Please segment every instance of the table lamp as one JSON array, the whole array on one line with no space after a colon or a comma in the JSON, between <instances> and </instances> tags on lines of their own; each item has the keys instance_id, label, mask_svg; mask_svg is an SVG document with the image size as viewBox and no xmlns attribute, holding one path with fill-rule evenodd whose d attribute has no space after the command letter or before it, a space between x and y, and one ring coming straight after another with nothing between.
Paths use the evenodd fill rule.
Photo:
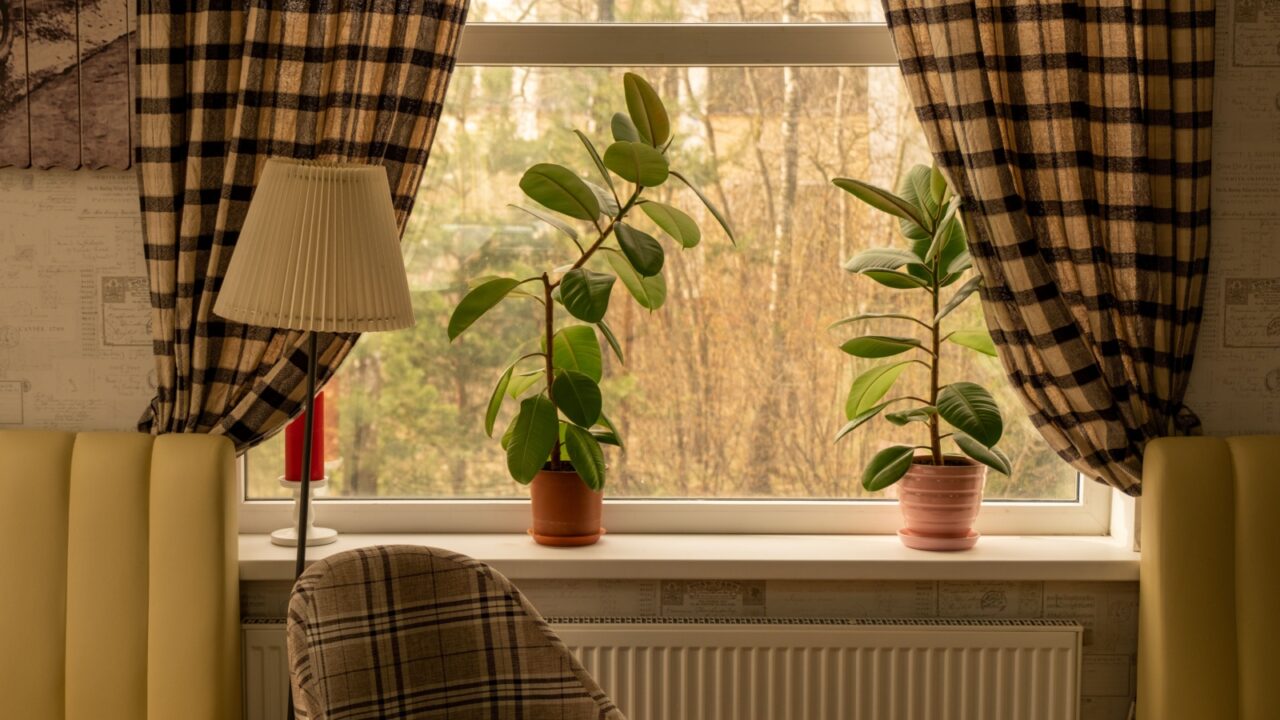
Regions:
<instances>
[{"instance_id":1,"label":"table lamp","mask_svg":"<svg viewBox=\"0 0 1280 720\"><path fill-rule=\"evenodd\" d=\"M387 172L382 166L273 158L267 159L212 312L226 319L257 326L307 332L307 355L304 444L297 511L295 577L303 572L309 523L315 412L317 344L315 332L364 332L402 329L412 326L414 321Z\"/></svg>"}]
</instances>

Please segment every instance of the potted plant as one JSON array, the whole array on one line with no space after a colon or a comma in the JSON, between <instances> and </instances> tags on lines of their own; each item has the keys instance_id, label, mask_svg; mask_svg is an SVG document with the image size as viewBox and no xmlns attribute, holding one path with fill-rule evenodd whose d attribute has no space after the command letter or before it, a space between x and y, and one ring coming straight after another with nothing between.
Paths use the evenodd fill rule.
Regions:
<instances>
[{"instance_id":1,"label":"potted plant","mask_svg":"<svg viewBox=\"0 0 1280 720\"><path fill-rule=\"evenodd\" d=\"M973 382L942 380L944 342L993 356L997 353L986 330L946 330L947 318L979 289L982 279L975 274L944 296L944 291L959 282L972 267L965 230L958 211L960 203L937 168L918 165L907 174L896 194L857 180L837 177L832 183L874 208L897 217L906 247L878 248L862 252L846 263L845 269L895 291L912 291L928 295L929 310L923 318L903 313L866 313L842 319L835 326L856 326L872 320L897 320L916 332L902 336L868 335L852 338L841 346L843 351L858 358L895 358L861 373L853 380L845 409L848 422L838 431L837 440L878 416L901 428L922 425L928 432L928 444L899 444L877 451L863 471L862 486L870 491L880 491L896 483L905 527L898 533L905 546L922 549L955 550L971 548L979 536L971 527L979 512L987 467L1009 474L1009 460L996 446L1003 432L1003 418L991 393ZM917 368L928 373L928 397L905 395L884 399L904 372ZM959 449L959 454L943 452L947 439Z\"/></svg>"},{"instance_id":2,"label":"potted plant","mask_svg":"<svg viewBox=\"0 0 1280 720\"><path fill-rule=\"evenodd\" d=\"M668 154L672 143L670 120L661 100L649 82L629 72L623 77L627 113L614 113L610 125L614 141L601 155L584 133L575 130L604 185L596 185L563 166L541 162L526 170L518 185L540 208L519 208L568 237L577 255L563 266L526 278L492 277L479 278L452 313L447 332L452 342L488 311L505 300L531 303L538 325L538 338L503 371L489 399L484 424L490 437L505 398L519 399L519 408L502 437L509 473L516 482L531 485L534 540L545 545L589 545L601 537L602 492L607 472L601 444L622 446L622 437L604 411L600 386L603 370L600 334L621 363L624 353L605 319L615 283L619 279L638 304L652 311L662 306L668 293L662 273L665 255L662 243L634 223L637 208L657 229L684 248L696 247L702 236L696 221L682 211L645 195L674 177L693 190L732 240L733 234L722 215L687 178L670 167Z\"/></svg>"}]
</instances>

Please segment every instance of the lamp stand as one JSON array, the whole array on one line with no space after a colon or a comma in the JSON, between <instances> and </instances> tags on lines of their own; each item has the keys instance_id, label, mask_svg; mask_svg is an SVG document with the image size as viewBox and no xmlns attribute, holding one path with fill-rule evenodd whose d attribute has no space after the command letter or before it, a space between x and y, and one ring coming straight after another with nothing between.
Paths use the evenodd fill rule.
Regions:
<instances>
[{"instance_id":1,"label":"lamp stand","mask_svg":"<svg viewBox=\"0 0 1280 720\"><path fill-rule=\"evenodd\" d=\"M306 376L305 414L302 466L302 474L300 482L300 496L296 504L297 518L297 550L295 564L295 579L301 576L305 568L306 550L308 543L308 530L312 521L310 512L311 506L310 487L311 483L314 435L314 398L316 390L317 336L314 331L308 331L307 371Z\"/></svg>"},{"instance_id":2,"label":"lamp stand","mask_svg":"<svg viewBox=\"0 0 1280 720\"><path fill-rule=\"evenodd\" d=\"M300 577L305 567L306 551L308 544L308 531L312 522L310 487L311 483L314 421L314 399L316 388L317 337L315 331L308 331L308 341L304 433L302 467L302 474L295 503L295 510L297 523L295 537L297 548L295 564L295 580ZM293 701L293 686L291 681L287 709L287 717L291 720L296 717ZM330 542L336 538L336 531L329 531L333 533L333 538L324 542Z\"/></svg>"}]
</instances>

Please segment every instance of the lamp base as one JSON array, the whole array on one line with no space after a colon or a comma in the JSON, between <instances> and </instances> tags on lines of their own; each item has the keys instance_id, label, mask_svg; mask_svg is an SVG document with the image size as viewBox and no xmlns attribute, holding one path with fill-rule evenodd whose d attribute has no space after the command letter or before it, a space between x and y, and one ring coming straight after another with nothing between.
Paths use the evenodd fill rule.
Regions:
<instances>
[{"instance_id":1,"label":"lamp base","mask_svg":"<svg viewBox=\"0 0 1280 720\"><path fill-rule=\"evenodd\" d=\"M318 480L314 480L309 483L311 491L308 500L310 507L307 517L306 547L335 543L339 533L334 529L314 526L315 513L313 503L314 491L327 486L328 476ZM286 528L282 528L271 533L271 543L281 546L298 547L298 523L301 500L300 481L286 481L282 475L278 480L281 486L292 490L295 501L293 516L294 524Z\"/></svg>"},{"instance_id":2,"label":"lamp base","mask_svg":"<svg viewBox=\"0 0 1280 720\"><path fill-rule=\"evenodd\" d=\"M339 533L335 529L313 526L308 530L306 543L307 547L329 544L336 541ZM296 547L298 543L297 528L291 527L277 530L271 533L271 542L276 545L291 547Z\"/></svg>"}]
</instances>

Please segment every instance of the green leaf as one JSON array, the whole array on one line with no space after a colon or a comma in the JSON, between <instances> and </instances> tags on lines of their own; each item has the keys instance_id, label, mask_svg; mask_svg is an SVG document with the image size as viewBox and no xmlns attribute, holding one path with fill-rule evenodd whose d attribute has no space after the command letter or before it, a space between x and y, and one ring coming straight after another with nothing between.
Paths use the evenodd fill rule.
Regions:
<instances>
[{"instance_id":1,"label":"green leaf","mask_svg":"<svg viewBox=\"0 0 1280 720\"><path fill-rule=\"evenodd\" d=\"M667 293L666 281L662 275L643 277L634 268L626 257L619 252L610 252L605 253L607 261L628 290L640 305L650 310L657 310L664 304Z\"/></svg>"},{"instance_id":2,"label":"green leaf","mask_svg":"<svg viewBox=\"0 0 1280 720\"><path fill-rule=\"evenodd\" d=\"M485 419L485 431L488 436L492 438L495 421L504 399L514 371L515 363L508 366L496 385L488 402Z\"/></svg>"},{"instance_id":3,"label":"green leaf","mask_svg":"<svg viewBox=\"0 0 1280 720\"><path fill-rule=\"evenodd\" d=\"M917 163L900 180L897 190L898 194L903 200L920 209L923 215L931 221L937 218L940 206L932 200L931 180L932 170ZM900 229L904 236L913 241L912 250L923 257L926 253L933 234L933 225L925 226L910 219L900 219Z\"/></svg>"},{"instance_id":4,"label":"green leaf","mask_svg":"<svg viewBox=\"0 0 1280 720\"><path fill-rule=\"evenodd\" d=\"M523 281L510 278L497 278L483 283L472 289L465 295L452 314L448 326L448 336L450 341L454 340L477 320L495 306Z\"/></svg>"},{"instance_id":5,"label":"green leaf","mask_svg":"<svg viewBox=\"0 0 1280 720\"><path fill-rule=\"evenodd\" d=\"M942 211L942 206L934 200L932 190L932 168L922 164L917 164L911 168L899 183L898 193L903 199L919 208L926 217L936 219Z\"/></svg>"},{"instance_id":6,"label":"green leaf","mask_svg":"<svg viewBox=\"0 0 1280 720\"><path fill-rule=\"evenodd\" d=\"M961 216L958 214L950 220L946 226L947 235L940 249L939 267L944 268L946 273L952 273L959 272L971 266L967 243L967 236ZM961 256L968 260L969 264L953 268Z\"/></svg>"},{"instance_id":7,"label":"green leaf","mask_svg":"<svg viewBox=\"0 0 1280 720\"><path fill-rule=\"evenodd\" d=\"M512 422L510 443L507 448L507 467L512 478L524 484L531 482L536 474L542 469L558 438L558 421L555 408L547 398L541 394L521 401L519 412Z\"/></svg>"},{"instance_id":8,"label":"green leaf","mask_svg":"<svg viewBox=\"0 0 1280 720\"><path fill-rule=\"evenodd\" d=\"M574 132L578 137L588 152L602 177L611 192L616 192L612 182L611 177L594 145L586 135L580 131L575 129Z\"/></svg>"},{"instance_id":9,"label":"green leaf","mask_svg":"<svg viewBox=\"0 0 1280 720\"><path fill-rule=\"evenodd\" d=\"M596 323L620 363L625 364L625 359L620 345L610 326L603 320Z\"/></svg>"},{"instance_id":10,"label":"green leaf","mask_svg":"<svg viewBox=\"0 0 1280 720\"><path fill-rule=\"evenodd\" d=\"M898 319L918 322L922 322L920 319L912 315L901 313L863 313L858 315L848 317L840 320L828 326L828 330L834 329L841 326L858 322L885 319Z\"/></svg>"},{"instance_id":11,"label":"green leaf","mask_svg":"<svg viewBox=\"0 0 1280 720\"><path fill-rule=\"evenodd\" d=\"M541 163L533 166L526 171L519 182L519 186L524 193L532 199L547 208L565 215L583 220L594 221L600 214L600 204L595 195L584 181L567 168L549 163Z\"/></svg>"},{"instance_id":12,"label":"green leaf","mask_svg":"<svg viewBox=\"0 0 1280 720\"><path fill-rule=\"evenodd\" d=\"M895 270L904 265L920 265L920 259L910 251L893 248L877 248L863 251L845 263L843 267L847 272L860 273L869 270Z\"/></svg>"},{"instance_id":13,"label":"green leaf","mask_svg":"<svg viewBox=\"0 0 1280 720\"><path fill-rule=\"evenodd\" d=\"M615 142L606 149L603 160L605 166L627 181L646 187L655 187L665 182L669 174L669 166L666 158L657 150L646 144L638 142Z\"/></svg>"},{"instance_id":14,"label":"green leaf","mask_svg":"<svg viewBox=\"0 0 1280 720\"><path fill-rule=\"evenodd\" d=\"M668 235L686 248L693 248L700 242L701 236L700 229L692 218L681 210L665 204L653 201L647 201L639 205L645 214Z\"/></svg>"},{"instance_id":15,"label":"green leaf","mask_svg":"<svg viewBox=\"0 0 1280 720\"><path fill-rule=\"evenodd\" d=\"M598 424L605 427L607 431L592 431L599 441L618 446L621 448L625 447L621 434L616 427L606 415L602 411Z\"/></svg>"},{"instance_id":16,"label":"green leaf","mask_svg":"<svg viewBox=\"0 0 1280 720\"><path fill-rule=\"evenodd\" d=\"M960 305L970 296L979 289L982 283L982 279L980 275L975 275L958 288L949 300L943 305L934 318L934 322L939 321L947 316Z\"/></svg>"},{"instance_id":17,"label":"green leaf","mask_svg":"<svg viewBox=\"0 0 1280 720\"><path fill-rule=\"evenodd\" d=\"M969 382L956 382L943 387L938 394L937 405L938 413L942 419L987 447L995 445L999 440L1003 431L1003 423L1000 411L994 399L989 392L976 384Z\"/></svg>"},{"instance_id":18,"label":"green leaf","mask_svg":"<svg viewBox=\"0 0 1280 720\"><path fill-rule=\"evenodd\" d=\"M847 435L879 414L889 403L886 402L874 405L868 408L859 414L852 417L837 433L834 440L837 442Z\"/></svg>"},{"instance_id":19,"label":"green leaf","mask_svg":"<svg viewBox=\"0 0 1280 720\"><path fill-rule=\"evenodd\" d=\"M593 379L585 374L569 370L558 372L552 387L552 393L556 405L571 422L584 427L590 427L598 421L602 405L602 397L599 387Z\"/></svg>"},{"instance_id":20,"label":"green leaf","mask_svg":"<svg viewBox=\"0 0 1280 720\"><path fill-rule=\"evenodd\" d=\"M573 325L560 329L553 337L553 364L556 369L576 371L585 375L597 383L602 380L602 355L598 339L592 327L584 325Z\"/></svg>"},{"instance_id":21,"label":"green leaf","mask_svg":"<svg viewBox=\"0 0 1280 720\"><path fill-rule=\"evenodd\" d=\"M508 425L501 438L500 443L505 453L510 448L514 435L515 427L515 423L513 422Z\"/></svg>"},{"instance_id":22,"label":"green leaf","mask_svg":"<svg viewBox=\"0 0 1280 720\"><path fill-rule=\"evenodd\" d=\"M949 261L942 265L942 274L945 276L955 275L971 268L972 266L972 256L966 248L955 254Z\"/></svg>"},{"instance_id":23,"label":"green leaf","mask_svg":"<svg viewBox=\"0 0 1280 720\"><path fill-rule=\"evenodd\" d=\"M560 287L561 296L564 306L574 317L589 323L595 323L602 319L607 311L612 287L616 279L613 275L598 272L579 267L569 271L563 276Z\"/></svg>"},{"instance_id":24,"label":"green leaf","mask_svg":"<svg viewBox=\"0 0 1280 720\"><path fill-rule=\"evenodd\" d=\"M845 407L846 417L851 419L863 413L880 401L893 385L911 361L903 361L874 367L862 373L852 382Z\"/></svg>"},{"instance_id":25,"label":"green leaf","mask_svg":"<svg viewBox=\"0 0 1280 720\"><path fill-rule=\"evenodd\" d=\"M627 115L622 113L616 113L612 116L611 123L611 133L615 141L640 141L641 137L635 125Z\"/></svg>"},{"instance_id":26,"label":"green leaf","mask_svg":"<svg viewBox=\"0 0 1280 720\"><path fill-rule=\"evenodd\" d=\"M932 236L930 245L925 257L925 263L932 267L935 259L952 245L952 240L959 207L959 198L954 198L947 208L945 213L938 222L937 227ZM939 267L943 266L939 262Z\"/></svg>"},{"instance_id":27,"label":"green leaf","mask_svg":"<svg viewBox=\"0 0 1280 720\"><path fill-rule=\"evenodd\" d=\"M832 182L838 187L853 195L874 208L886 213L909 220L924 228L932 227L917 207L900 197L881 188L851 178L836 178Z\"/></svg>"},{"instance_id":28,"label":"green leaf","mask_svg":"<svg viewBox=\"0 0 1280 720\"><path fill-rule=\"evenodd\" d=\"M731 241L736 245L736 237L726 218L704 193L679 172L671 171L670 175L675 177L692 190L722 228Z\"/></svg>"},{"instance_id":29,"label":"green leaf","mask_svg":"<svg viewBox=\"0 0 1280 720\"><path fill-rule=\"evenodd\" d=\"M892 270L864 270L861 274L887 287L895 289L914 289L928 287L928 282L912 275Z\"/></svg>"},{"instance_id":30,"label":"green leaf","mask_svg":"<svg viewBox=\"0 0 1280 720\"><path fill-rule=\"evenodd\" d=\"M664 252L660 243L650 235L622 223L616 223L615 230L620 248L631 264L640 275L647 277L658 275L661 271L664 264Z\"/></svg>"},{"instance_id":31,"label":"green leaf","mask_svg":"<svg viewBox=\"0 0 1280 720\"><path fill-rule=\"evenodd\" d=\"M993 357L998 355L993 340L986 330L970 330L968 331L957 331L946 336L949 341Z\"/></svg>"},{"instance_id":32,"label":"green leaf","mask_svg":"<svg viewBox=\"0 0 1280 720\"><path fill-rule=\"evenodd\" d=\"M1008 457L1000 450L994 447L987 447L973 438L963 433L957 433L953 437L958 447L971 458L1007 476L1011 474L1011 463Z\"/></svg>"},{"instance_id":33,"label":"green leaf","mask_svg":"<svg viewBox=\"0 0 1280 720\"><path fill-rule=\"evenodd\" d=\"M584 181L584 183L596 198L600 206L602 214L610 217L614 217L618 215L620 210L617 200L611 191L592 182L588 181Z\"/></svg>"},{"instance_id":34,"label":"green leaf","mask_svg":"<svg viewBox=\"0 0 1280 720\"><path fill-rule=\"evenodd\" d=\"M574 469L588 487L596 492L603 488L605 477L605 465L602 451L596 438L588 431L574 425L565 425L565 444L572 459Z\"/></svg>"},{"instance_id":35,"label":"green leaf","mask_svg":"<svg viewBox=\"0 0 1280 720\"><path fill-rule=\"evenodd\" d=\"M518 398L532 387L538 382L543 379L544 371L533 371L515 375L510 381L507 391L509 396L513 398Z\"/></svg>"},{"instance_id":36,"label":"green leaf","mask_svg":"<svg viewBox=\"0 0 1280 720\"><path fill-rule=\"evenodd\" d=\"M596 440L602 444L607 444L620 447L621 443L620 439L611 431L605 431L593 430L589 432Z\"/></svg>"},{"instance_id":37,"label":"green leaf","mask_svg":"<svg viewBox=\"0 0 1280 720\"><path fill-rule=\"evenodd\" d=\"M665 143L670 136L670 122L664 106L657 93L647 81L633 73L625 73L624 78L624 93L629 115L639 133L640 139L652 146L657 147Z\"/></svg>"},{"instance_id":38,"label":"green leaf","mask_svg":"<svg viewBox=\"0 0 1280 720\"><path fill-rule=\"evenodd\" d=\"M865 336L852 339L844 343L840 348L846 353L857 357L868 358L877 358L893 356L914 349L923 347L920 340L908 337L882 336Z\"/></svg>"},{"instance_id":39,"label":"green leaf","mask_svg":"<svg viewBox=\"0 0 1280 720\"><path fill-rule=\"evenodd\" d=\"M864 470L862 482L863 487L869 491L877 491L882 490L896 482L908 471L912 463L915 452L915 447L898 445L887 448L877 453Z\"/></svg>"},{"instance_id":40,"label":"green leaf","mask_svg":"<svg viewBox=\"0 0 1280 720\"><path fill-rule=\"evenodd\" d=\"M898 426L903 426L911 422L923 422L927 423L936 412L936 408L932 406L924 406L906 410L888 413L884 417L891 423Z\"/></svg>"},{"instance_id":41,"label":"green leaf","mask_svg":"<svg viewBox=\"0 0 1280 720\"><path fill-rule=\"evenodd\" d=\"M930 195L934 203L940 207L947 198L949 187L944 175L939 167L935 164L931 169L930 176Z\"/></svg>"},{"instance_id":42,"label":"green leaf","mask_svg":"<svg viewBox=\"0 0 1280 720\"><path fill-rule=\"evenodd\" d=\"M527 208L519 205L509 204L509 206L524 212L564 233L576 241L579 237L578 232L572 226L556 217L533 208Z\"/></svg>"}]
</instances>

